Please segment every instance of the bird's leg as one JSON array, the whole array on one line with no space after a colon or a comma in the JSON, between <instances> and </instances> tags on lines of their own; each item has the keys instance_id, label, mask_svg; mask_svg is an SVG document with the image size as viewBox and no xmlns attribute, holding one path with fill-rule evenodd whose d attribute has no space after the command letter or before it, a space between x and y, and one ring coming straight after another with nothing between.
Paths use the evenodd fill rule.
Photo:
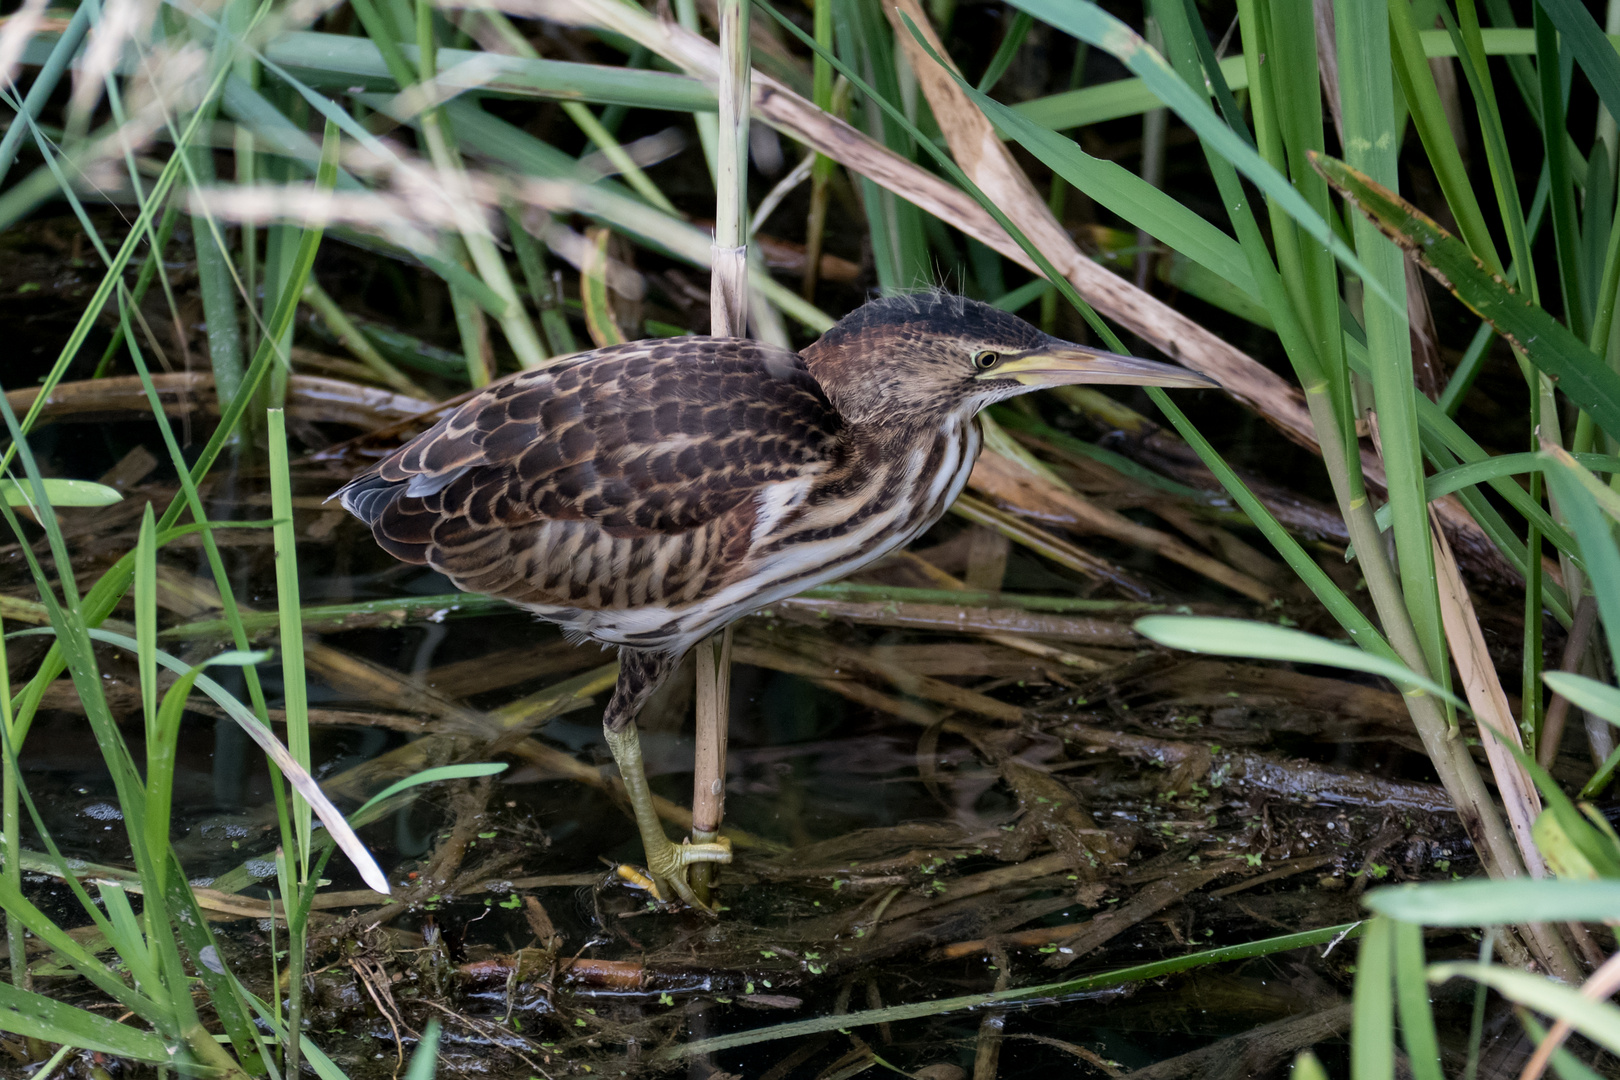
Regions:
<instances>
[{"instance_id":1,"label":"bird's leg","mask_svg":"<svg viewBox=\"0 0 1620 1080\"><path fill-rule=\"evenodd\" d=\"M687 868L695 863L731 861L730 842L723 838L714 843L671 843L663 831L646 777L635 716L650 695L673 670L676 658L658 653L621 648L619 678L603 720L606 741L620 771L641 837L650 875L659 891L670 890L688 905L708 911L687 882Z\"/></svg>"}]
</instances>

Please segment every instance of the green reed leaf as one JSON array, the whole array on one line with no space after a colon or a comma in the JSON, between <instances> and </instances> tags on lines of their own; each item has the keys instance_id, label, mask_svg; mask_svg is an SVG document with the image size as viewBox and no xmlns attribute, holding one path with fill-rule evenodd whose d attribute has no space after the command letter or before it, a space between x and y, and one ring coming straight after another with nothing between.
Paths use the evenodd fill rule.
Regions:
<instances>
[{"instance_id":1,"label":"green reed leaf","mask_svg":"<svg viewBox=\"0 0 1620 1080\"><path fill-rule=\"evenodd\" d=\"M503 772L508 766L504 763L466 763L430 768L395 782L371 797L350 816L358 818L372 807L383 802L402 791L425 784L490 776Z\"/></svg>"},{"instance_id":2,"label":"green reed leaf","mask_svg":"<svg viewBox=\"0 0 1620 1080\"><path fill-rule=\"evenodd\" d=\"M165 1041L157 1035L107 1017L101 1016L39 994L17 989L5 983L0 983L0 1029L14 1034L133 1060L162 1064L170 1063L171 1055Z\"/></svg>"},{"instance_id":3,"label":"green reed leaf","mask_svg":"<svg viewBox=\"0 0 1620 1080\"><path fill-rule=\"evenodd\" d=\"M1392 956L1394 964L1396 999L1402 1037L1414 1080L1445 1080L1440 1064L1441 1056L1428 987L1424 978L1425 954L1422 929L1415 924L1396 922L1392 924Z\"/></svg>"},{"instance_id":4,"label":"green reed leaf","mask_svg":"<svg viewBox=\"0 0 1620 1080\"><path fill-rule=\"evenodd\" d=\"M1366 906L1382 915L1419 925L1462 927L1522 923L1529 912L1546 921L1597 922L1620 918L1620 881L1570 881L1522 878L1502 881L1481 880L1397 885L1370 890L1364 900Z\"/></svg>"},{"instance_id":5,"label":"green reed leaf","mask_svg":"<svg viewBox=\"0 0 1620 1080\"><path fill-rule=\"evenodd\" d=\"M1466 710L1466 705L1439 685L1415 673L1396 660L1285 627L1239 619L1169 615L1144 617L1133 624L1137 632L1163 646L1189 652L1276 660L1336 667L1378 675L1402 687L1405 693L1430 693Z\"/></svg>"},{"instance_id":6,"label":"green reed leaf","mask_svg":"<svg viewBox=\"0 0 1620 1080\"><path fill-rule=\"evenodd\" d=\"M45 495L54 507L97 507L113 505L123 500L123 496L116 489L89 481L46 478L41 483ZM14 480L0 480L0 494L9 506L32 506L35 499L29 487Z\"/></svg>"},{"instance_id":7,"label":"green reed leaf","mask_svg":"<svg viewBox=\"0 0 1620 1080\"><path fill-rule=\"evenodd\" d=\"M1567 1021L1584 1036L1613 1053L1620 1054L1620 1007L1588 998L1575 989L1539 975L1497 965L1461 963L1447 963L1431 966L1429 973L1430 982L1440 983L1452 977L1468 978L1486 984L1508 999L1550 1017Z\"/></svg>"},{"instance_id":8,"label":"green reed leaf","mask_svg":"<svg viewBox=\"0 0 1620 1080\"><path fill-rule=\"evenodd\" d=\"M1542 679L1553 691L1589 713L1597 716L1613 725L1620 726L1620 689L1582 675L1566 672L1544 672Z\"/></svg>"},{"instance_id":9,"label":"green reed leaf","mask_svg":"<svg viewBox=\"0 0 1620 1080\"><path fill-rule=\"evenodd\" d=\"M1325 178L1384 232L1418 258L1426 270L1528 358L1532 364L1550 376L1570 399L1589 412L1603 430L1620 436L1620 378L1584 342L1541 307L1488 271L1466 246L1405 200L1340 161L1319 155L1312 159Z\"/></svg>"}]
</instances>

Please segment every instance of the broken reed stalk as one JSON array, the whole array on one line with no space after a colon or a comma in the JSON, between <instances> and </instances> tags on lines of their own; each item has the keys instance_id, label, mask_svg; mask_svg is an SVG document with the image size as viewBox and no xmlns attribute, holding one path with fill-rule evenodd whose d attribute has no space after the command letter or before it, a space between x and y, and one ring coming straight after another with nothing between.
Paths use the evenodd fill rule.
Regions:
<instances>
[{"instance_id":1,"label":"broken reed stalk","mask_svg":"<svg viewBox=\"0 0 1620 1080\"><path fill-rule=\"evenodd\" d=\"M715 176L716 206L711 285L711 333L716 336L746 337L748 324L747 226L748 211L747 186L750 93L749 0L719 0L720 67L718 93L718 133ZM697 843L717 840L724 810L726 737L728 724L731 633L729 628L700 645L696 651L697 723L692 838ZM693 888L705 903L716 874L713 864L704 864L691 870Z\"/></svg>"},{"instance_id":2,"label":"broken reed stalk","mask_svg":"<svg viewBox=\"0 0 1620 1080\"><path fill-rule=\"evenodd\" d=\"M747 280L746 276L747 200L747 157L749 134L750 55L748 38L749 8L745 0L723 0L719 3L721 60L718 93L719 134L716 167L716 218L711 286L711 333L717 336L745 337L747 332Z\"/></svg>"}]
</instances>

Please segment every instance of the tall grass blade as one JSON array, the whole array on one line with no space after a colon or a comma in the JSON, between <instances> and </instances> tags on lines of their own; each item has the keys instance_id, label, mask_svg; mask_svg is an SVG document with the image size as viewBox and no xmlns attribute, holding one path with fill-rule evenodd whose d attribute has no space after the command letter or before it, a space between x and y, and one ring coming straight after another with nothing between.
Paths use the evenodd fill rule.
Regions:
<instances>
[{"instance_id":1,"label":"tall grass blade","mask_svg":"<svg viewBox=\"0 0 1620 1080\"><path fill-rule=\"evenodd\" d=\"M438 1060L437 1056L442 1026L436 1017L428 1022L405 1073L405 1080L433 1080L437 1073Z\"/></svg>"},{"instance_id":2,"label":"tall grass blade","mask_svg":"<svg viewBox=\"0 0 1620 1080\"><path fill-rule=\"evenodd\" d=\"M147 807L146 822L147 846L153 857L152 871L145 885L159 896L166 895L169 868L166 854L169 844L174 774L179 745L180 722L190 694L197 679L206 668L217 666L248 666L268 660L268 652L246 653L229 651L210 658L188 670L175 681L164 695L148 739L147 754ZM147 641L147 648L154 668L156 663L153 643Z\"/></svg>"},{"instance_id":3,"label":"tall grass blade","mask_svg":"<svg viewBox=\"0 0 1620 1080\"><path fill-rule=\"evenodd\" d=\"M1329 1075L1315 1055L1309 1051L1302 1051L1295 1060L1290 1073L1290 1080L1329 1080Z\"/></svg>"},{"instance_id":4,"label":"tall grass blade","mask_svg":"<svg viewBox=\"0 0 1620 1080\"><path fill-rule=\"evenodd\" d=\"M1058 132L1138 115L1163 104L1142 77L1113 80L1057 93L1018 103L1013 108L1022 115L1042 126ZM1246 66L1243 55L1233 55L1220 60L1219 67L1229 90L1242 90L1248 87Z\"/></svg>"},{"instance_id":5,"label":"tall grass blade","mask_svg":"<svg viewBox=\"0 0 1620 1080\"><path fill-rule=\"evenodd\" d=\"M1613 521L1606 516L1584 482L1589 479L1609 495L1608 491L1578 464L1560 450L1557 459L1562 467L1548 470L1546 475L1550 491L1566 518L1579 544L1583 565L1591 582L1600 614L1607 633L1613 670L1620 671L1620 547L1616 546L1612 530Z\"/></svg>"},{"instance_id":6,"label":"tall grass blade","mask_svg":"<svg viewBox=\"0 0 1620 1080\"><path fill-rule=\"evenodd\" d=\"M1398 656L1372 623L1271 513L1162 390L1149 388L1150 397L1220 482L1249 519L1261 532L1359 647L1392 663L1399 663Z\"/></svg>"},{"instance_id":7,"label":"tall grass blade","mask_svg":"<svg viewBox=\"0 0 1620 1080\"><path fill-rule=\"evenodd\" d=\"M371 808L384 802L403 791L425 784L471 779L499 774L507 769L506 763L491 762L487 763L471 763L433 767L397 781L370 797L351 816L358 817Z\"/></svg>"},{"instance_id":8,"label":"tall grass blade","mask_svg":"<svg viewBox=\"0 0 1620 1080\"><path fill-rule=\"evenodd\" d=\"M1570 166L1565 108L1566 85L1561 77L1561 58L1569 54L1560 51L1559 36L1543 5L1537 4L1533 10L1537 50L1537 67L1540 78L1541 123L1545 153L1560 291L1564 309L1564 323L1578 336L1585 339L1591 330L1589 289L1596 283L1588 282L1582 270L1582 249L1576 203L1577 193Z\"/></svg>"},{"instance_id":9,"label":"tall grass blade","mask_svg":"<svg viewBox=\"0 0 1620 1080\"><path fill-rule=\"evenodd\" d=\"M1588 712L1616 726L1620 726L1620 690L1600 681L1571 672L1545 672L1541 678L1556 693Z\"/></svg>"},{"instance_id":10,"label":"tall grass blade","mask_svg":"<svg viewBox=\"0 0 1620 1080\"><path fill-rule=\"evenodd\" d=\"M1425 954L1422 929L1416 924L1395 921L1392 925L1392 951L1396 996L1402 1038L1413 1080L1444 1080L1438 1037L1424 970Z\"/></svg>"},{"instance_id":11,"label":"tall grass blade","mask_svg":"<svg viewBox=\"0 0 1620 1080\"><path fill-rule=\"evenodd\" d=\"M1362 311L1380 439L1380 454L1384 460L1399 574L1406 607L1432 673L1443 682L1447 680L1446 646L1438 599L1428 511L1423 495L1423 465L1416 412L1409 317L1406 305L1405 266L1401 248L1389 242L1372 223L1358 217L1353 228L1357 254L1373 276L1362 276L1365 288L1397 298L1388 304L1365 303ZM1389 18L1386 7L1339 0L1334 4L1341 114L1348 166L1375 183L1396 184L1398 143L1392 87Z\"/></svg>"},{"instance_id":12,"label":"tall grass blade","mask_svg":"<svg viewBox=\"0 0 1620 1080\"><path fill-rule=\"evenodd\" d=\"M1447 204L1466 244L1489 266L1500 269L1501 263L1439 95L1417 27L1411 4L1394 2L1388 6L1391 28L1395 69L1414 124Z\"/></svg>"},{"instance_id":13,"label":"tall grass blade","mask_svg":"<svg viewBox=\"0 0 1620 1080\"><path fill-rule=\"evenodd\" d=\"M308 699L297 561L297 533L294 521L284 411L272 408L267 415L268 456L272 509L278 610L280 627L279 637L288 752L306 774L311 768L308 714ZM295 797L292 808L297 850L292 854L307 875L310 848L311 808L305 800Z\"/></svg>"},{"instance_id":14,"label":"tall grass blade","mask_svg":"<svg viewBox=\"0 0 1620 1080\"><path fill-rule=\"evenodd\" d=\"M977 92L989 94L1009 68L1026 39L1035 19L1027 12L1019 11L1013 20L976 87Z\"/></svg>"},{"instance_id":15,"label":"tall grass blade","mask_svg":"<svg viewBox=\"0 0 1620 1080\"><path fill-rule=\"evenodd\" d=\"M40 64L40 68L23 100L17 116L0 139L0 184L4 181L21 147L21 140L30 131L31 123L23 122L25 116L30 122L37 117L54 92L62 75L79 50L89 29L92 4L80 4L62 34L49 44L50 51L44 58L28 57L27 62ZM35 42L44 43L46 35L35 35Z\"/></svg>"},{"instance_id":16,"label":"tall grass blade","mask_svg":"<svg viewBox=\"0 0 1620 1080\"><path fill-rule=\"evenodd\" d=\"M221 245L218 224L193 214L192 221L199 288L207 334L209 356L217 392L222 400L233 396L240 386L244 364L243 337L236 306L236 282L229 252ZM191 166L193 183L212 187L215 174L211 147L194 148ZM211 124L217 106L217 101L210 101L206 107Z\"/></svg>"},{"instance_id":17,"label":"tall grass blade","mask_svg":"<svg viewBox=\"0 0 1620 1080\"><path fill-rule=\"evenodd\" d=\"M1351 1080L1393 1080L1395 1073L1394 999L1393 988L1393 925L1388 919L1374 918L1360 942L1353 996L1353 1025L1351 1033Z\"/></svg>"},{"instance_id":18,"label":"tall grass blade","mask_svg":"<svg viewBox=\"0 0 1620 1080\"><path fill-rule=\"evenodd\" d=\"M1073 141L1025 118L1013 109L994 100L958 77L957 82L993 123L1066 181L1117 215L1241 290L1246 295L1257 300L1260 295L1247 259L1239 244L1191 209L1118 164L1090 156Z\"/></svg>"},{"instance_id":19,"label":"tall grass blade","mask_svg":"<svg viewBox=\"0 0 1620 1080\"><path fill-rule=\"evenodd\" d=\"M1620 57L1616 53L1614 43L1605 35L1588 9L1574 0L1537 0L1536 11L1544 14L1560 32L1559 48L1574 54L1602 102L1612 115L1620 116Z\"/></svg>"}]
</instances>

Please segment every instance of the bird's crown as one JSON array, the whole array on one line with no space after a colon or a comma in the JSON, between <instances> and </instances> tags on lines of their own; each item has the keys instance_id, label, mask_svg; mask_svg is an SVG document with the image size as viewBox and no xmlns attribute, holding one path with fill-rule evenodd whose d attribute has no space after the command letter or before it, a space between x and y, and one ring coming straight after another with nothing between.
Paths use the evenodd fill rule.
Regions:
<instances>
[{"instance_id":1,"label":"bird's crown","mask_svg":"<svg viewBox=\"0 0 1620 1080\"><path fill-rule=\"evenodd\" d=\"M1023 319L990 305L939 289L929 289L915 292L895 294L875 299L852 311L825 333L816 347L837 349L861 345L864 339L893 338L916 344L941 344L953 341L979 341L1002 344L1011 352L1037 347L1050 338Z\"/></svg>"}]
</instances>

